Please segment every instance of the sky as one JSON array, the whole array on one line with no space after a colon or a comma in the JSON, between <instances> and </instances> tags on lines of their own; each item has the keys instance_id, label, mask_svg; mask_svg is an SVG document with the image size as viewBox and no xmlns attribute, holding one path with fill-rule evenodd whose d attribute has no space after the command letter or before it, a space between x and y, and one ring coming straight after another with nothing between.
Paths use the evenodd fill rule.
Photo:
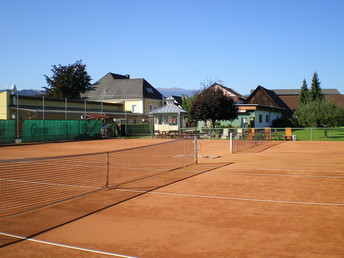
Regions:
<instances>
[{"instance_id":1,"label":"sky","mask_svg":"<svg viewBox=\"0 0 344 258\"><path fill-rule=\"evenodd\" d=\"M97 0L61 0L57 1L37 0L1 0L0 17L0 90L15 84L18 90L29 89L41 90L47 85L44 75L51 76L52 65L70 65L81 59L94 83L109 72L120 74L130 74L131 78L143 78L156 88L169 88L200 89L202 83L219 80L226 86L244 95L260 85L268 89L300 89L305 78L310 89L313 72L317 72L322 89L336 88L344 95L344 0L173 0Z\"/></svg>"}]
</instances>

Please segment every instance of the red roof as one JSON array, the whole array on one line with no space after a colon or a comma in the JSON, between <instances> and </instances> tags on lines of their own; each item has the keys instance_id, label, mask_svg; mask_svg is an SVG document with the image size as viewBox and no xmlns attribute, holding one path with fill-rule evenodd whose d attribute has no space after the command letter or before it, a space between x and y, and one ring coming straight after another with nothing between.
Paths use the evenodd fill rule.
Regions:
<instances>
[{"instance_id":1,"label":"red roof","mask_svg":"<svg viewBox=\"0 0 344 258\"><path fill-rule=\"evenodd\" d=\"M102 114L86 114L87 117L97 119L101 119L110 118L112 117Z\"/></svg>"}]
</instances>

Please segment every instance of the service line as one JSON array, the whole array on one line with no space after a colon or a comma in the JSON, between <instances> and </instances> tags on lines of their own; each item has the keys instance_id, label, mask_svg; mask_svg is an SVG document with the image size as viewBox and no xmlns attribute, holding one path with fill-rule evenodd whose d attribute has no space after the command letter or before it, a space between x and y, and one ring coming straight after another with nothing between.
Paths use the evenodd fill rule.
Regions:
<instances>
[{"instance_id":1,"label":"service line","mask_svg":"<svg viewBox=\"0 0 344 258\"><path fill-rule=\"evenodd\" d=\"M165 192L149 191L134 190L124 189L115 189L118 191L125 191L130 192L145 193L150 194L167 195L174 196L191 197L202 198L231 200L246 201L263 202L276 203L291 204L312 205L336 206L344 206L344 204L340 203L330 203L310 202L290 201L274 200L262 199L242 198L235 197L217 196L200 195L190 194L170 193Z\"/></svg>"}]
</instances>

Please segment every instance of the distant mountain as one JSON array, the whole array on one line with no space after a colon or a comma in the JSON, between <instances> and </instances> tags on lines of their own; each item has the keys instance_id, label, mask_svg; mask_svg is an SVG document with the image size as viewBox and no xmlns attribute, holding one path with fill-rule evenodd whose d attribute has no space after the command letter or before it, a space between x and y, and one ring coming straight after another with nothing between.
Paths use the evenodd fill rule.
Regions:
<instances>
[{"instance_id":1,"label":"distant mountain","mask_svg":"<svg viewBox=\"0 0 344 258\"><path fill-rule=\"evenodd\" d=\"M40 90L24 89L25 90L20 90L18 91L18 95L27 96L33 96L42 95L42 94Z\"/></svg>"},{"instance_id":2,"label":"distant mountain","mask_svg":"<svg viewBox=\"0 0 344 258\"><path fill-rule=\"evenodd\" d=\"M171 96L169 95L179 96L183 95L190 96L194 94L197 90L192 89L174 88L157 88L158 91L166 97ZM37 96L42 95L41 91L39 90L27 89L23 89L25 90L19 90L18 93L19 95L26 96Z\"/></svg>"},{"instance_id":3,"label":"distant mountain","mask_svg":"<svg viewBox=\"0 0 344 258\"><path fill-rule=\"evenodd\" d=\"M175 88L156 88L160 93L166 97L171 96L169 95L179 96L183 95L190 96L194 94L197 90L191 89Z\"/></svg>"}]
</instances>

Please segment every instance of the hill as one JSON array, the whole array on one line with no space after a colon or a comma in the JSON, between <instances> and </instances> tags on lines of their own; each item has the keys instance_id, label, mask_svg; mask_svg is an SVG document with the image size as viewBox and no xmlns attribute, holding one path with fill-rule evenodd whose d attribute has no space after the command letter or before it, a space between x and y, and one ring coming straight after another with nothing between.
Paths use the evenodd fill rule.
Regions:
<instances>
[{"instance_id":1,"label":"hill","mask_svg":"<svg viewBox=\"0 0 344 258\"><path fill-rule=\"evenodd\" d=\"M171 95L178 96L184 95L189 96L194 94L197 90L191 89L175 88L156 88L160 93L166 97Z\"/></svg>"},{"instance_id":2,"label":"hill","mask_svg":"<svg viewBox=\"0 0 344 258\"><path fill-rule=\"evenodd\" d=\"M18 91L18 95L27 96L38 96L42 94L40 90L24 89L25 90L20 90Z\"/></svg>"}]
</instances>

